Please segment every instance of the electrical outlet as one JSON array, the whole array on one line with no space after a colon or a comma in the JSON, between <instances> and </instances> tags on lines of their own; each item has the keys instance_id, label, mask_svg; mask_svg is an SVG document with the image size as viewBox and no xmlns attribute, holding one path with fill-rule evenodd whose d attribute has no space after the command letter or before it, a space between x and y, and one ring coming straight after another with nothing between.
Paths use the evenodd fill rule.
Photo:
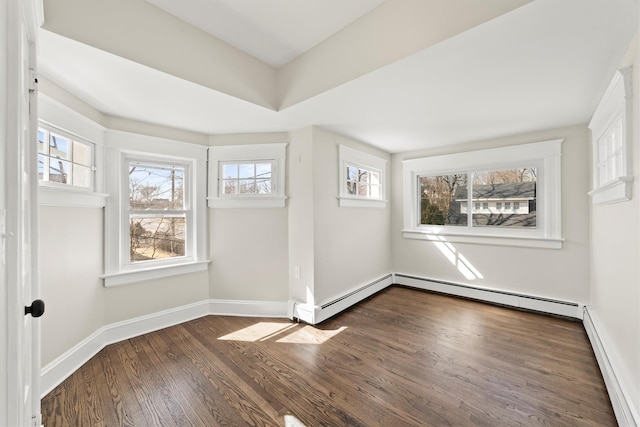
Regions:
<instances>
[{"instance_id":1,"label":"electrical outlet","mask_svg":"<svg viewBox=\"0 0 640 427\"><path fill-rule=\"evenodd\" d=\"M294 269L294 274L296 279L300 279L301 277L301 271L299 266L296 266Z\"/></svg>"}]
</instances>

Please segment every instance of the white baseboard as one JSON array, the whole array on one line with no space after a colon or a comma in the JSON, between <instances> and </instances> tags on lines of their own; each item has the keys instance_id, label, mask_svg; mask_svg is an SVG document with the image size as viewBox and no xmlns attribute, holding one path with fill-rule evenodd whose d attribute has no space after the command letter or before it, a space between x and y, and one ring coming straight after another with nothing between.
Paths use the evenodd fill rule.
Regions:
<instances>
[{"instance_id":1,"label":"white baseboard","mask_svg":"<svg viewBox=\"0 0 640 427\"><path fill-rule=\"evenodd\" d=\"M300 320L313 325L317 324L341 312L363 300L393 284L393 274L388 274L377 279L352 289L331 300L321 304L313 305L297 302L293 300L289 302L289 307L288 312Z\"/></svg>"},{"instance_id":2,"label":"white baseboard","mask_svg":"<svg viewBox=\"0 0 640 427\"><path fill-rule=\"evenodd\" d=\"M550 314L559 315L580 319L582 319L582 305L577 303L550 299L534 296L507 292L488 288L476 287L470 285L451 283L415 276L398 273L394 273L394 283L401 285L468 298L519 308L537 311Z\"/></svg>"},{"instance_id":3,"label":"white baseboard","mask_svg":"<svg viewBox=\"0 0 640 427\"><path fill-rule=\"evenodd\" d=\"M617 367L617 357L615 357L615 351L608 343L604 329L601 327L596 314L585 306L583 323L605 382L606 386L618 423L619 427L640 427L639 407L635 407L633 400L629 397L624 384L626 377Z\"/></svg>"},{"instance_id":4,"label":"white baseboard","mask_svg":"<svg viewBox=\"0 0 640 427\"><path fill-rule=\"evenodd\" d=\"M208 315L225 315L275 317L286 317L286 302L269 302L225 300L207 300L186 305L108 325L99 329L51 362L42 368L40 384L42 398L46 395L107 345Z\"/></svg>"},{"instance_id":5,"label":"white baseboard","mask_svg":"<svg viewBox=\"0 0 640 427\"><path fill-rule=\"evenodd\" d=\"M226 315L252 317L264 317L287 318L287 302L256 301L232 300L213 299L209 301L209 315Z\"/></svg>"}]
</instances>

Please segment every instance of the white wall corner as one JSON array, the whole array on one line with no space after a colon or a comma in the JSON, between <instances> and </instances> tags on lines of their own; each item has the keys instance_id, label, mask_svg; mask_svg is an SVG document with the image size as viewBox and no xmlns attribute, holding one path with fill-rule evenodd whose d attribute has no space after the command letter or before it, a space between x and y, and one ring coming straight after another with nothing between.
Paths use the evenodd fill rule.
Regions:
<instances>
[{"instance_id":1,"label":"white wall corner","mask_svg":"<svg viewBox=\"0 0 640 427\"><path fill-rule=\"evenodd\" d=\"M625 380L628 380L619 367L618 360L619 360L613 347L609 344L609 340L604 329L600 324L597 314L587 306L585 306L583 323L595 355L603 377L619 427L640 427L640 407L636 406L640 403L633 401L626 390Z\"/></svg>"}]
</instances>

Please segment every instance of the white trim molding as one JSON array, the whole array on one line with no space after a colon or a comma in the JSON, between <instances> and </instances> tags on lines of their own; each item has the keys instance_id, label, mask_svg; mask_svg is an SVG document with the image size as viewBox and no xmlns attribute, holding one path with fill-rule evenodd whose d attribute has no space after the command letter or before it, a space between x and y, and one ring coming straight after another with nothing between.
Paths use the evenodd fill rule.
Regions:
<instances>
[{"instance_id":1,"label":"white trim molding","mask_svg":"<svg viewBox=\"0 0 640 427\"><path fill-rule=\"evenodd\" d=\"M514 293L501 290L444 281L399 273L394 273L394 284L467 298L485 302L545 313L564 316L578 319L582 319L582 305L578 303L548 298L532 295Z\"/></svg>"},{"instance_id":2,"label":"white trim molding","mask_svg":"<svg viewBox=\"0 0 640 427\"><path fill-rule=\"evenodd\" d=\"M115 323L102 327L42 368L41 373L41 397L47 394L106 346L118 342L158 330L209 315L228 315L252 317L263 317L286 318L287 302L228 300L205 300Z\"/></svg>"},{"instance_id":3,"label":"white trim molding","mask_svg":"<svg viewBox=\"0 0 640 427\"><path fill-rule=\"evenodd\" d=\"M634 402L631 398L626 390L625 382L627 378L622 372L619 367L615 350L609 344L604 328L601 326L596 313L587 306L585 306L583 323L601 371L619 427L640 427L640 407L635 406L640 402Z\"/></svg>"},{"instance_id":4,"label":"white trim molding","mask_svg":"<svg viewBox=\"0 0 640 427\"><path fill-rule=\"evenodd\" d=\"M289 301L287 309L287 315L291 320L296 319L303 321L312 325L318 324L338 314L365 299L385 289L393 284L393 274L388 274L379 278L367 283L354 288L324 303L316 305L312 305L292 300Z\"/></svg>"},{"instance_id":5,"label":"white trim molding","mask_svg":"<svg viewBox=\"0 0 640 427\"><path fill-rule=\"evenodd\" d=\"M593 160L593 190L588 194L592 196L592 203L597 204L616 203L630 200L632 196L633 171L632 143L633 106L632 67L627 67L616 72L611 82L599 103L588 126L591 131Z\"/></svg>"}]
</instances>

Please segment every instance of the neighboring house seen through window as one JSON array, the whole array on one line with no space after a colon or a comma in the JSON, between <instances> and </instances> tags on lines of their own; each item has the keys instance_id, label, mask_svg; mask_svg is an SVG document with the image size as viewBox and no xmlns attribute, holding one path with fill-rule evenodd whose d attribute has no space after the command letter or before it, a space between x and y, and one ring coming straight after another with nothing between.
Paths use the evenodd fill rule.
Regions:
<instances>
[{"instance_id":1,"label":"neighboring house seen through window","mask_svg":"<svg viewBox=\"0 0 640 427\"><path fill-rule=\"evenodd\" d=\"M560 248L562 243L561 230L561 139L529 144L408 160L403 161L404 193L404 222L403 237L416 239L535 247Z\"/></svg>"}]
</instances>

